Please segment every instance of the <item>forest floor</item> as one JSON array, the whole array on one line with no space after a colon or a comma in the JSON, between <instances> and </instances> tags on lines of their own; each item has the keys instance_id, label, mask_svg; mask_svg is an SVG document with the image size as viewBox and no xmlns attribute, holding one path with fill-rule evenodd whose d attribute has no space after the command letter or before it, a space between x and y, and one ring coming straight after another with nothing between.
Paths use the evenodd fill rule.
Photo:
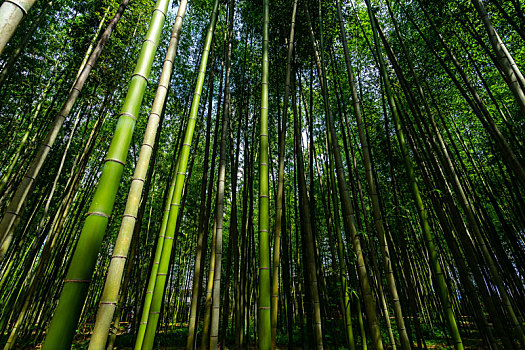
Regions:
<instances>
[{"instance_id":1,"label":"forest floor","mask_svg":"<svg viewBox=\"0 0 525 350\"><path fill-rule=\"evenodd\" d=\"M465 349L469 349L484 350L488 348L482 344L482 341L478 339L466 339L465 344ZM173 345L160 345L154 348L157 350L185 350L185 346L178 345L181 339L173 339ZM448 346L444 343L430 340L427 343L427 349L453 349L453 346ZM74 350L80 350L87 349L89 344L89 338L85 338L84 340L76 341L71 348ZM36 346L32 345L26 345L18 346L14 349L25 350L36 350L41 349L41 344ZM117 341L117 346L114 347L114 350L128 350L133 349L133 345L118 345L122 341ZM256 350L257 348L254 343L247 348L250 350ZM276 348L280 350L289 348L284 344ZM225 350L233 350L235 347L226 346ZM393 349L389 344L385 344L385 349ZM294 347L295 350L300 350L305 349L302 347ZM414 343L413 350L420 350ZM335 349L335 347L325 346L328 349ZM346 349L343 347L336 347L339 349ZM0 343L3 347L3 342Z\"/></svg>"},{"instance_id":2,"label":"forest floor","mask_svg":"<svg viewBox=\"0 0 525 350\"><path fill-rule=\"evenodd\" d=\"M184 350L186 345L187 327L179 327L174 330L167 333L162 332L156 336L155 342L156 344L155 350ZM426 342L426 349L453 349L452 345L447 345L447 341L442 332L437 329L429 329L422 327ZM478 336L477 332L471 331L464 335L463 338L465 349L482 350L488 349L483 342ZM123 350L133 349L134 345L134 335L125 331L118 334L114 349ZM78 333L71 348L77 350L87 349L89 345L90 333ZM330 342L331 338L326 340L325 345L325 349L346 349L340 344L345 341L342 339ZM29 341L26 343L20 341L16 349L25 350L33 350L42 349L40 344L36 346ZM278 345L277 349L287 349L286 336L278 334ZM294 334L294 340L297 345L304 341L298 334ZM227 345L234 343L234 339L228 339L226 349L234 350L235 346ZM4 335L0 337L0 344L2 347L7 340L8 335ZM255 343L251 343L248 347L249 350L257 349ZM356 340L357 349L361 349L359 336ZM385 343L385 349L392 349L389 343ZM421 349L414 344L412 349L417 350ZM305 347L297 346L293 349L300 350ZM383 339L387 341L388 336Z\"/></svg>"},{"instance_id":3,"label":"forest floor","mask_svg":"<svg viewBox=\"0 0 525 350\"><path fill-rule=\"evenodd\" d=\"M185 333L177 332L173 334L163 334L157 335L156 340L157 347L154 349L163 350L185 350L186 337ZM122 334L117 337L116 345L113 350L126 350L133 349L133 342L134 338L132 334ZM468 337L464 337L463 342L464 340L465 349L480 350L488 349L483 343L482 339ZM431 339L430 338L426 340L426 349L453 349L453 346L447 345L446 340L441 338ZM87 349L89 342L89 338L85 336L83 340L79 340L73 345L72 349L78 350ZM346 347L325 344L325 349L346 349ZM248 350L257 350L256 344L253 343L248 346ZM277 349L288 349L287 345L284 343L278 345ZM235 346L226 345L225 350L232 350L236 349ZM306 348L297 345L294 350L301 350ZM414 344L412 349L415 350L423 349ZM392 349L391 344L385 344L385 349ZM357 343L357 348L361 349L359 340Z\"/></svg>"}]
</instances>

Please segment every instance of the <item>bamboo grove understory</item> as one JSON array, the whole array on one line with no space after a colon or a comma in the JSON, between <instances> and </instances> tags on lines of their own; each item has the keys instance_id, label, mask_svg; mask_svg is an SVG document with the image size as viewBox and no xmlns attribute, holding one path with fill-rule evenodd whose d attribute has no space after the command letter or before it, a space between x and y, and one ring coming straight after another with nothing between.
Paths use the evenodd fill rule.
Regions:
<instances>
[{"instance_id":1,"label":"bamboo grove understory","mask_svg":"<svg viewBox=\"0 0 525 350\"><path fill-rule=\"evenodd\" d=\"M525 349L525 124L525 2L517 0L207 0L4 0L0 6L0 347L8 349L254 349L425 349L432 348Z\"/></svg>"}]
</instances>

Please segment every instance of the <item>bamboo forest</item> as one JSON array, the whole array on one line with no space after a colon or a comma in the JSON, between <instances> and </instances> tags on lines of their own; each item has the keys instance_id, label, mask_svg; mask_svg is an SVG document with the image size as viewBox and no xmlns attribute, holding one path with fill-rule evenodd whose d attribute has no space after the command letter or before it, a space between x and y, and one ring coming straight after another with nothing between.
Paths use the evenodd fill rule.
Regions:
<instances>
[{"instance_id":1,"label":"bamboo forest","mask_svg":"<svg viewBox=\"0 0 525 350\"><path fill-rule=\"evenodd\" d=\"M348 349L352 350L469 349L507 350L525 349L525 6L524 0L2 0L0 7L0 347L4 349L88 350L214 349Z\"/></svg>"}]
</instances>

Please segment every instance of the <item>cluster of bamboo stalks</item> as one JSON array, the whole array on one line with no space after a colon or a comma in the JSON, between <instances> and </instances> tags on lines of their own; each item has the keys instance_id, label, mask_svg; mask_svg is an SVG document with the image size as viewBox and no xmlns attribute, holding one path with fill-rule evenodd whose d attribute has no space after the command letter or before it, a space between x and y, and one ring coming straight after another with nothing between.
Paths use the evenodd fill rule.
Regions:
<instances>
[{"instance_id":1,"label":"cluster of bamboo stalks","mask_svg":"<svg viewBox=\"0 0 525 350\"><path fill-rule=\"evenodd\" d=\"M186 349L244 348L254 341L259 349L341 346L347 348L426 348L422 325L446 329L448 343L460 350L473 327L489 349L525 348L525 284L524 202L525 180L521 123L525 120L525 79L481 0L470 0L474 12L460 25L488 57L505 87L504 102L469 52L468 44L459 33L453 43L445 38L430 5L421 0L410 3L388 0L354 3L291 0L276 4L214 0L199 45L193 93L187 92L186 105L177 117L167 112L172 88L179 44L183 36L188 0L180 0L167 47L160 50L171 1L157 0L150 17L127 87L119 99L115 83L95 107L81 93L130 2L123 0L118 7L107 6L67 93L53 95L62 104L54 119L41 117L50 96L67 81L59 72L62 55L55 56L49 79L17 134L22 135L1 167L0 204L3 211L0 223L0 335L9 334L4 349L15 349L20 337L43 341L43 349L71 349L77 330L89 335L89 349L113 349L121 322L130 322L135 349L153 349L158 332L167 333L172 325L187 328ZM480 150L451 111L443 107L445 99L422 74L402 28L409 28L424 42L425 54L432 58L471 114L476 134L486 134L496 159L492 166L479 157ZM0 54L35 1L8 0L0 8ZM43 6L17 48L4 60L0 77L0 92L15 84L8 79L35 32L55 6L51 2ZM494 0L491 6L499 10L513 32L522 39L525 22L520 4ZM274 64L273 27L286 31L284 69ZM172 149L171 166L161 186L156 173L161 147ZM364 71L347 29L354 28L360 45L368 49L371 67ZM242 29L236 21L251 5L263 28ZM111 106L119 101L120 109L112 133L104 131ZM286 8L290 15L286 24L272 23L271 8ZM142 105L150 93L153 97L146 122L140 122ZM172 127L169 147L161 144L167 118ZM110 235L114 207L122 216L115 234ZM151 72L160 51L166 52L160 72ZM134 131L138 124L143 134L138 153L135 149ZM382 150L370 135L372 128L381 131ZM372 79L376 92L362 91L367 79ZM132 180L126 196L120 185L123 178ZM515 20L507 14L511 4L519 15ZM374 72L376 78L363 78L362 72ZM286 344L279 344L278 334L287 336ZM331 334L343 334L340 340L329 339ZM272 69L285 73L276 79ZM336 25L329 28L327 13ZM194 165L202 172L192 177ZM156 90L147 85L157 79Z\"/></svg>"}]
</instances>

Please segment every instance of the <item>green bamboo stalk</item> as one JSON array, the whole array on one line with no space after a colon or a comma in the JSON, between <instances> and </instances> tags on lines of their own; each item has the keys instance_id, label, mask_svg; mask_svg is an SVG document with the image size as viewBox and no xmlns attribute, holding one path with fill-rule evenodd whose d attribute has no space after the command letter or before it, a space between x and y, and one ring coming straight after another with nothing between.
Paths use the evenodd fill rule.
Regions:
<instances>
[{"instance_id":1,"label":"green bamboo stalk","mask_svg":"<svg viewBox=\"0 0 525 350\"><path fill-rule=\"evenodd\" d=\"M43 348L52 350L69 348L79 319L105 231L115 200L124 167L137 117L139 113L151 68L166 16L169 0L158 0L150 22L149 28L138 59L120 115L113 138L110 145L100 179L93 198L68 271L56 310L49 327Z\"/></svg>"},{"instance_id":2,"label":"green bamboo stalk","mask_svg":"<svg viewBox=\"0 0 525 350\"><path fill-rule=\"evenodd\" d=\"M434 243L434 236L429 225L427 212L424 206L415 177L414 169L409 155L399 114L392 92L390 82L383 57L379 49L379 41L374 14L369 0L366 0L374 37L376 55L380 68L388 103L390 107L394 120L398 141L409 180L413 198L417 208L420 223L425 243L427 247L429 258L429 263L433 273L436 286L444 313L445 318L453 340L456 350L463 350L464 348L455 318L441 265L440 264L437 250Z\"/></svg>"},{"instance_id":3,"label":"green bamboo stalk","mask_svg":"<svg viewBox=\"0 0 525 350\"><path fill-rule=\"evenodd\" d=\"M515 98L515 99L519 106L522 116L525 116L525 94L523 89L525 88L522 84L525 84L525 80L521 72L495 29L482 1L478 0L471 0L471 1L479 15L487 33L490 42L502 70L502 73L506 79L504 79Z\"/></svg>"},{"instance_id":4,"label":"green bamboo stalk","mask_svg":"<svg viewBox=\"0 0 525 350\"><path fill-rule=\"evenodd\" d=\"M352 325L351 302L351 294L350 287L348 284L347 271L344 254L345 249L343 241L339 216L339 210L337 202L337 187L334 172L333 160L331 156L329 159L329 173L327 189L330 198L331 197L334 209L334 225L336 233L337 243L337 253L339 268L341 296L344 307L344 316L346 331L347 343L349 350L355 350L355 343ZM320 178L319 165L318 167L318 173ZM326 152L330 152L329 148Z\"/></svg>"},{"instance_id":5,"label":"green bamboo stalk","mask_svg":"<svg viewBox=\"0 0 525 350\"><path fill-rule=\"evenodd\" d=\"M56 71L61 57L59 56L55 61L52 70L53 79L49 79L40 96L39 97L39 101L36 106L32 109L29 123L26 128L26 130L19 142L16 149L9 162L0 179L0 193L4 193L6 187L12 179L13 172L15 168L19 169L20 165L19 159L23 157L24 153L27 149L27 143L31 144L31 140L30 136L40 114L43 105L46 100L48 94L56 82L58 76ZM0 260L7 250L7 247L0 250Z\"/></svg>"},{"instance_id":6,"label":"green bamboo stalk","mask_svg":"<svg viewBox=\"0 0 525 350\"><path fill-rule=\"evenodd\" d=\"M17 319L6 344L3 350L9 350L13 348L19 335L21 325L25 318L28 309L31 303L33 295L39 286L39 282L41 278L41 273L43 268L46 264L45 262L49 252L47 248L54 240L49 236L39 257L38 263L32 278L31 282L25 282L30 286L23 296L23 305L21 310L18 314ZM70 133L58 171L52 186L51 192L47 198L43 216L39 225L40 229L44 227L44 222L49 219L47 216L47 212L60 175L65 160L80 118L81 108L75 118L74 124Z\"/></svg>"},{"instance_id":7,"label":"green bamboo stalk","mask_svg":"<svg viewBox=\"0 0 525 350\"><path fill-rule=\"evenodd\" d=\"M323 273L317 270L315 254L315 235L313 231L313 225L311 217L310 198L308 198L306 185L303 155L301 143L301 133L298 120L302 119L302 115L297 116L295 92L292 95L292 102L294 118L294 141L296 157L297 177L297 182L299 191L300 205L300 217L303 222L301 226L303 241L303 253L305 265L305 281L307 282L311 306L311 314L308 318L314 334L313 336L315 349L319 350L323 349L322 322L318 276Z\"/></svg>"},{"instance_id":8,"label":"green bamboo stalk","mask_svg":"<svg viewBox=\"0 0 525 350\"><path fill-rule=\"evenodd\" d=\"M357 270L361 287L365 309L372 339L373 346L377 350L383 350L383 345L380 330L380 326L375 308L375 300L370 284L364 255L355 222L354 208L351 202L343 168L343 164L337 140L337 135L334 124L333 116L328 95L324 66L317 47L312 27L309 13L306 10L310 35L313 48L314 58L321 84L321 88L327 117L327 138L332 152L334 156L335 170L340 199L343 211L343 216L346 226L349 230L349 236L352 245L357 256Z\"/></svg>"},{"instance_id":9,"label":"green bamboo stalk","mask_svg":"<svg viewBox=\"0 0 525 350\"><path fill-rule=\"evenodd\" d=\"M215 159L218 125L215 126L213 151L211 165L209 163L209 156L212 121L213 88L214 76L214 65L212 64L210 71L208 94L208 108L206 126L207 124L203 166L204 171L201 180L201 205L199 211L199 218L197 234L197 241L195 253L192 288L188 327L188 333L186 350L193 350L195 346L196 331L198 319L198 311L199 297L201 293L202 269L207 250L208 223L211 210L211 202L213 178L215 165ZM212 48L211 61L214 62L214 49ZM208 171L211 175L208 181ZM222 82L222 73L221 75L221 84ZM216 123L219 123L217 118Z\"/></svg>"},{"instance_id":10,"label":"green bamboo stalk","mask_svg":"<svg viewBox=\"0 0 525 350\"><path fill-rule=\"evenodd\" d=\"M204 81L207 63L216 23L218 12L218 0L215 0L207 32L194 94L184 138L183 145L179 156L180 160L177 170L175 187L169 215L165 237L165 243L162 248L161 258L156 276L155 286L153 292L145 334L142 344L139 344L138 339L135 345L135 349L145 349L149 350L153 348L153 344L159 318L160 310L164 292L169 265L179 210L187 168L190 149L194 132L201 94Z\"/></svg>"},{"instance_id":11,"label":"green bamboo stalk","mask_svg":"<svg viewBox=\"0 0 525 350\"><path fill-rule=\"evenodd\" d=\"M361 114L360 103L357 91L346 40L346 32L343 21L340 2L337 0L337 11L339 19L341 40L343 47L346 66L351 91L355 117L356 117L359 138L363 152L363 160L365 168L365 176L368 186L373 208L374 221L379 239L388 288L391 296L394 309L396 322L398 329L401 345L403 350L410 350L411 347L408 335L404 322L400 300L398 295L397 288L393 273L389 250L386 239L385 228L384 228L377 185L373 176L371 153L365 133L365 128L363 118Z\"/></svg>"},{"instance_id":12,"label":"green bamboo stalk","mask_svg":"<svg viewBox=\"0 0 525 350\"><path fill-rule=\"evenodd\" d=\"M207 283L205 302L205 307L203 324L203 328L201 338L201 342L200 349L205 350L208 348L208 344L210 329L211 310L212 296L214 279L216 256L215 252L216 244L216 222L214 222L212 236L212 244L209 264L210 264Z\"/></svg>"},{"instance_id":13,"label":"green bamboo stalk","mask_svg":"<svg viewBox=\"0 0 525 350\"><path fill-rule=\"evenodd\" d=\"M269 44L269 0L263 0L263 20L262 67L261 117L260 118L260 147L259 170L259 283L258 288L259 292L258 311L258 346L260 350L266 350L271 349L271 306L269 242L269 172L268 168L269 156L268 133L268 95L269 73L268 48Z\"/></svg>"},{"instance_id":14,"label":"green bamboo stalk","mask_svg":"<svg viewBox=\"0 0 525 350\"><path fill-rule=\"evenodd\" d=\"M217 187L216 216L215 264L214 278L212 296L212 304L210 328L210 349L216 349L218 342L218 336L220 312L221 282L223 239L224 203L225 178L226 172L227 143L231 112L231 93L230 84L231 60L233 33L234 7L234 0L229 0L228 7L228 27L226 47L225 54L225 85L220 148L219 167Z\"/></svg>"},{"instance_id":15,"label":"green bamboo stalk","mask_svg":"<svg viewBox=\"0 0 525 350\"><path fill-rule=\"evenodd\" d=\"M140 152L129 193L119 233L114 247L113 254L108 270L105 284L96 318L93 334L90 341L89 350L104 349L116 306L125 264L134 231L139 205L141 201L143 188L151 157L156 139L157 131L166 99L173 68L173 61L176 55L178 45L185 12L187 7L187 0L181 0L173 27L172 34L166 55L155 99L153 103Z\"/></svg>"},{"instance_id":16,"label":"green bamboo stalk","mask_svg":"<svg viewBox=\"0 0 525 350\"><path fill-rule=\"evenodd\" d=\"M140 349L143 341L146 329L153 292L155 286L156 278L161 257L167 225L171 203L175 189L175 185L177 176L174 174L170 182L164 211L154 256L154 260L152 265L144 299L139 327L135 344L135 349ZM179 160L177 160L175 168L178 170Z\"/></svg>"},{"instance_id":17,"label":"green bamboo stalk","mask_svg":"<svg viewBox=\"0 0 525 350\"><path fill-rule=\"evenodd\" d=\"M358 295L355 291L351 291L352 294L356 303L356 310L358 317L358 321L361 339L361 346L362 350L368 350L367 343L366 333L365 329L362 314L361 301Z\"/></svg>"},{"instance_id":18,"label":"green bamboo stalk","mask_svg":"<svg viewBox=\"0 0 525 350\"><path fill-rule=\"evenodd\" d=\"M276 204L275 234L273 256L273 264L271 298L271 311L272 347L275 348L276 344L278 313L279 281L279 271L282 223L283 221L283 210L284 176L285 151L287 122L288 103L291 77L291 63L294 44L295 23L297 4L297 0L294 0L293 4L289 38L287 56L287 62L285 84L285 91L283 103L282 124L282 130L279 142L279 159L278 182Z\"/></svg>"}]
</instances>

